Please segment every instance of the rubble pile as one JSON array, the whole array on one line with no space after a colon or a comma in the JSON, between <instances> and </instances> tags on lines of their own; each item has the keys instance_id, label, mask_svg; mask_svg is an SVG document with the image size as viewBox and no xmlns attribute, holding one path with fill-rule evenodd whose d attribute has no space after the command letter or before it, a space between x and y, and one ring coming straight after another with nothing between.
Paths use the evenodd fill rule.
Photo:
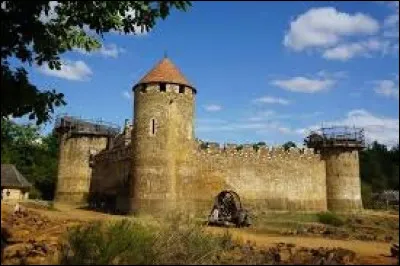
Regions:
<instances>
[{"instance_id":1,"label":"rubble pile","mask_svg":"<svg viewBox=\"0 0 400 266\"><path fill-rule=\"evenodd\" d=\"M47 264L55 262L61 248L60 237L66 231L68 227L78 223L71 220L52 220L33 211L27 211L24 209L12 212L2 213L1 229L2 243L2 254L1 263L10 265L21 264Z\"/></svg>"},{"instance_id":2,"label":"rubble pile","mask_svg":"<svg viewBox=\"0 0 400 266\"><path fill-rule=\"evenodd\" d=\"M296 248L295 244L285 243L278 243L275 247L265 248L259 248L249 242L244 245L238 245L232 244L231 251L218 255L215 259L215 264L228 264L233 262L239 264L261 264L300 265L343 265L356 264L356 254L350 250L339 248L320 248L316 249L300 247Z\"/></svg>"},{"instance_id":3,"label":"rubble pile","mask_svg":"<svg viewBox=\"0 0 400 266\"><path fill-rule=\"evenodd\" d=\"M362 228L343 228L325 225L314 224L310 225L302 225L295 229L282 230L280 233L282 235L286 235L297 236L295 235L309 236L318 235L326 238L335 239L357 240L366 241L374 241L385 242L389 243L396 239L397 237L390 235L390 232L385 231L372 228L366 226Z\"/></svg>"}]
</instances>

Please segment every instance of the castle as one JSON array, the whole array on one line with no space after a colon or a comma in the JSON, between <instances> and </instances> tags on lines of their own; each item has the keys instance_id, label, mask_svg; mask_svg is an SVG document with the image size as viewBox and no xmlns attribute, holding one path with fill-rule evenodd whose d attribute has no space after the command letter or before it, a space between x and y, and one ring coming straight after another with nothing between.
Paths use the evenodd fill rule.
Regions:
<instances>
[{"instance_id":1,"label":"castle","mask_svg":"<svg viewBox=\"0 0 400 266\"><path fill-rule=\"evenodd\" d=\"M314 134L309 136L307 143L308 148L303 149L293 148L286 150L281 147L275 147L227 144L222 147L217 144L207 145L196 139L194 133L194 117L196 89L168 58L164 58L133 87L134 97L134 118L132 124L126 123L122 133L113 127L99 123L93 123L66 116L58 120L55 129L59 134L60 144L56 201L60 202L77 203L88 202L92 205L101 205L122 212L131 212L156 213L172 209L208 212L216 195L223 190L230 189L238 193L247 207L268 210L311 211L341 211L362 209L358 152L363 146L363 140L355 132L345 135Z\"/></svg>"}]
</instances>

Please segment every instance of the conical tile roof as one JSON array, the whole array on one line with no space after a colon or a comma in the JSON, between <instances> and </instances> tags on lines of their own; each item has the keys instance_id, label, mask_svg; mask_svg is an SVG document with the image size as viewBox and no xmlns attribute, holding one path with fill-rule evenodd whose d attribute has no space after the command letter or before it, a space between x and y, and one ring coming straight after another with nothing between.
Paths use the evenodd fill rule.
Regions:
<instances>
[{"instance_id":1,"label":"conical tile roof","mask_svg":"<svg viewBox=\"0 0 400 266\"><path fill-rule=\"evenodd\" d=\"M140 84L151 83L158 82L173 83L185 85L193 88L193 86L184 76L178 68L174 65L170 59L165 57L152 69L137 83Z\"/></svg>"}]
</instances>

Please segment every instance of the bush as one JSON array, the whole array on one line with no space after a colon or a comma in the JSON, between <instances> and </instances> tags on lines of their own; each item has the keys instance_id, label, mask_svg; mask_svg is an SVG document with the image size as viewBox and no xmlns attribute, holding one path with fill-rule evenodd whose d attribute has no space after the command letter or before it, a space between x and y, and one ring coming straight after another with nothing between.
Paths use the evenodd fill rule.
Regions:
<instances>
[{"instance_id":1,"label":"bush","mask_svg":"<svg viewBox=\"0 0 400 266\"><path fill-rule=\"evenodd\" d=\"M337 215L330 212L325 212L317 214L319 222L322 222L320 223L336 226L340 226L344 225L344 221L338 216Z\"/></svg>"},{"instance_id":2,"label":"bush","mask_svg":"<svg viewBox=\"0 0 400 266\"><path fill-rule=\"evenodd\" d=\"M187 217L178 217L167 220L167 226L160 230L156 238L156 245L152 247L158 255L157 264L210 264L212 263L212 259L218 254L229 247L231 243L231 237L228 233L222 236L217 236L204 232L203 227L197 224L194 220Z\"/></svg>"},{"instance_id":3,"label":"bush","mask_svg":"<svg viewBox=\"0 0 400 266\"><path fill-rule=\"evenodd\" d=\"M152 244L152 235L150 230L140 224L125 220L120 221L103 224L100 222L95 222L85 225L81 225L73 228L68 232L66 242L67 242L62 251L61 264L143 264L151 264L154 254L148 254L153 250L150 248Z\"/></svg>"},{"instance_id":4,"label":"bush","mask_svg":"<svg viewBox=\"0 0 400 266\"><path fill-rule=\"evenodd\" d=\"M231 243L231 236L227 234L223 236L215 236L204 232L202 227L190 222L183 222L179 219L174 219L177 221L168 221L165 227L147 227L131 220L126 219L121 221L111 222L106 223L96 222L86 225L79 226L72 229L67 233L66 242L62 250L61 259L61 264L178 264L208 264L212 263L212 259L220 252L228 248Z\"/></svg>"}]
</instances>

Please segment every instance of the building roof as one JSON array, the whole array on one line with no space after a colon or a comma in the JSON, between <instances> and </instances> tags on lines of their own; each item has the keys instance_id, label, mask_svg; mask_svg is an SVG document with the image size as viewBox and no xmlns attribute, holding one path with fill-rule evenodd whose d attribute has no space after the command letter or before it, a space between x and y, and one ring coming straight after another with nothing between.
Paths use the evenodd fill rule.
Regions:
<instances>
[{"instance_id":1,"label":"building roof","mask_svg":"<svg viewBox=\"0 0 400 266\"><path fill-rule=\"evenodd\" d=\"M169 58L165 57L160 61L158 62L156 66L147 73L137 84L142 84L158 82L173 83L185 85L193 88L193 85L186 79L182 73L172 62Z\"/></svg>"},{"instance_id":2,"label":"building roof","mask_svg":"<svg viewBox=\"0 0 400 266\"><path fill-rule=\"evenodd\" d=\"M23 176L17 169L14 164L1 164L1 187L25 188L28 188L32 186Z\"/></svg>"}]
</instances>

